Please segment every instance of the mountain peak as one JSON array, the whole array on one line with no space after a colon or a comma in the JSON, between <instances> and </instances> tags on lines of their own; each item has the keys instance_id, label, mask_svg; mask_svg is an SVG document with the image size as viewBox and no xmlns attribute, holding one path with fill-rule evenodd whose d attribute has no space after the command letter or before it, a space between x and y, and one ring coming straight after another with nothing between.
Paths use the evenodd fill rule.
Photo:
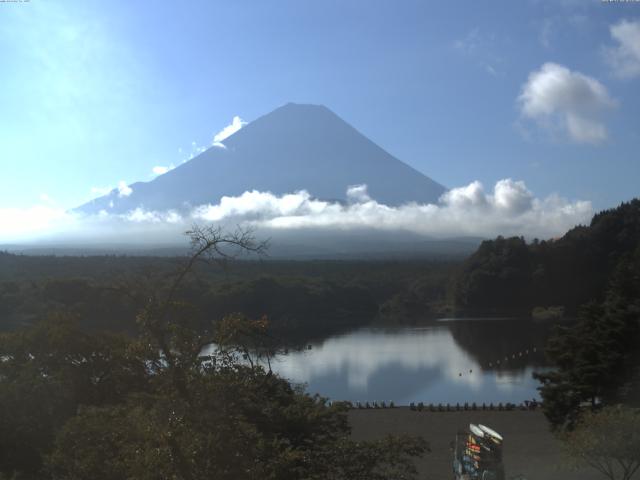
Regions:
<instances>
[{"instance_id":1,"label":"mountain peak","mask_svg":"<svg viewBox=\"0 0 640 480\"><path fill-rule=\"evenodd\" d=\"M305 117L321 115L335 115L330 109L323 105L319 104L310 104L289 102L260 117L256 121L265 118L270 118L286 116L292 117Z\"/></svg>"},{"instance_id":2,"label":"mountain peak","mask_svg":"<svg viewBox=\"0 0 640 480\"><path fill-rule=\"evenodd\" d=\"M191 160L149 182L136 184L130 195L121 198L115 192L78 207L82 212L95 213L104 210L115 213L123 213L139 207L151 210L184 209L204 204L217 204L222 196L238 196L247 191L258 190L280 195L305 189L319 199L347 201L346 192L349 186L367 184L370 196L381 203L396 205L411 202L434 203L446 188L391 155L367 138L329 109L322 105L288 103L250 123L223 141L226 148L212 147Z\"/></svg>"},{"instance_id":3,"label":"mountain peak","mask_svg":"<svg viewBox=\"0 0 640 480\"><path fill-rule=\"evenodd\" d=\"M255 120L244 128L252 126L250 130L257 126L264 126L271 130L281 128L306 129L317 127L324 123L338 122L347 125L344 121L324 105L308 104L304 104L289 102L262 116Z\"/></svg>"},{"instance_id":4,"label":"mountain peak","mask_svg":"<svg viewBox=\"0 0 640 480\"><path fill-rule=\"evenodd\" d=\"M301 103L289 102L277 108L270 113L276 112L280 110L293 110L310 112L315 111L331 111L327 107L321 104L313 104Z\"/></svg>"},{"instance_id":5,"label":"mountain peak","mask_svg":"<svg viewBox=\"0 0 640 480\"><path fill-rule=\"evenodd\" d=\"M287 102L287 103L280 107L275 109L274 111L276 111L283 108L297 108L318 109L327 109L327 107L321 104L295 103L297 102Z\"/></svg>"}]
</instances>

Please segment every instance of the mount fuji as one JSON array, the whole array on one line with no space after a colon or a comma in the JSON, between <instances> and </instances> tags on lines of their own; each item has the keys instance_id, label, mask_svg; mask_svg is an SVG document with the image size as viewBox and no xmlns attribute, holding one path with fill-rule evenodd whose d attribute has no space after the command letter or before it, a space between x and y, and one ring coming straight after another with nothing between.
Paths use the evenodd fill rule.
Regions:
<instances>
[{"instance_id":1,"label":"mount fuji","mask_svg":"<svg viewBox=\"0 0 640 480\"><path fill-rule=\"evenodd\" d=\"M138 182L130 185L125 197L116 189L77 208L80 213L94 214L103 211L116 214L125 213L138 208L156 211L174 210L183 211L205 204L217 204L223 196L238 196L247 191L256 190L280 195L305 190L318 199L343 202L347 201L346 191L350 186L366 184L368 194L379 203L395 206L411 202L424 203L435 203L446 190L442 185L388 153L324 106L289 103L257 119L224 140L224 145L213 146L192 159L148 182Z\"/></svg>"}]
</instances>

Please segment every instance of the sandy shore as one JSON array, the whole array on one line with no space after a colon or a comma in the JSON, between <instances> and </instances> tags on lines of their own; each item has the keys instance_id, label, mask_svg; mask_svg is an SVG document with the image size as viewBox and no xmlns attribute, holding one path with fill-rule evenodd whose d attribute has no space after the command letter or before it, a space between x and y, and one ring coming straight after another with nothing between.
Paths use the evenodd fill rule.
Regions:
<instances>
[{"instance_id":1,"label":"sandy shore","mask_svg":"<svg viewBox=\"0 0 640 480\"><path fill-rule=\"evenodd\" d=\"M373 439L389 434L403 434L420 435L429 442L432 451L416 462L420 473L419 478L425 480L449 480L453 478L451 467L452 455L449 443L455 438L456 430L467 428L469 423L482 423L500 432L505 438L503 455L507 480L521 475L528 480L595 480L603 478L596 472L589 469L581 471L570 471L563 467L563 461L559 442L549 433L547 421L540 411L530 411L424 412L412 411L407 406L391 409L351 410L349 416L352 427L352 434L355 439Z\"/></svg>"}]
</instances>

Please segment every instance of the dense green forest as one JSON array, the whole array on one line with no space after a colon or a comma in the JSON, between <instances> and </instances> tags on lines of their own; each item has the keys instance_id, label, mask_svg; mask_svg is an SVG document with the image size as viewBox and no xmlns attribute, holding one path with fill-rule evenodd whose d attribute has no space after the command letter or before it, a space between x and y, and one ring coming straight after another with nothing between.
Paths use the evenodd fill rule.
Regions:
<instances>
[{"instance_id":1,"label":"dense green forest","mask_svg":"<svg viewBox=\"0 0 640 480\"><path fill-rule=\"evenodd\" d=\"M283 261L247 259L219 263L199 262L180 286L179 298L193 306L193 314L203 326L234 312L242 312L254 318L268 315L274 334L291 339L305 340L377 321L394 322L415 318L432 318L445 310L448 280L457 263L450 261L419 260L414 261ZM10 330L32 323L55 311L71 312L81 319L83 327L98 330L136 332L135 315L150 293L166 285L180 268L186 257L148 257L106 256L68 257L15 255L0 252L0 330Z\"/></svg>"},{"instance_id":2,"label":"dense green forest","mask_svg":"<svg viewBox=\"0 0 640 480\"><path fill-rule=\"evenodd\" d=\"M612 274L640 248L640 200L635 199L614 209L603 211L594 216L589 226L577 226L558 239L527 242L522 238L499 238L483 242L477 251L464 262L453 285L452 301L460 313L469 313L529 315L537 307L547 308L555 307L569 316L576 316L580 307L590 301L603 302Z\"/></svg>"}]
</instances>

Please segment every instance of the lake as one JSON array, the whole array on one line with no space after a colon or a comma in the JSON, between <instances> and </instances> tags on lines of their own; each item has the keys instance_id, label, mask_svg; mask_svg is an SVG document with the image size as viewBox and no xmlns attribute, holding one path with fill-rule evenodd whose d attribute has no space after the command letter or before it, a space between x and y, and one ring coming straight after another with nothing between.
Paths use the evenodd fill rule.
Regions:
<instances>
[{"instance_id":1,"label":"lake","mask_svg":"<svg viewBox=\"0 0 640 480\"><path fill-rule=\"evenodd\" d=\"M532 372L548 369L543 355L544 343L550 332L550 325L521 319L505 320L469 319L440 321L417 327L377 328L362 328L312 343L308 349L279 356L272 364L273 370L293 382L306 384L308 393L318 393L333 400L368 401L393 401L400 406L415 402L435 403L508 402L519 403L526 399L539 398L537 390L538 382L532 378Z\"/></svg>"}]
</instances>

